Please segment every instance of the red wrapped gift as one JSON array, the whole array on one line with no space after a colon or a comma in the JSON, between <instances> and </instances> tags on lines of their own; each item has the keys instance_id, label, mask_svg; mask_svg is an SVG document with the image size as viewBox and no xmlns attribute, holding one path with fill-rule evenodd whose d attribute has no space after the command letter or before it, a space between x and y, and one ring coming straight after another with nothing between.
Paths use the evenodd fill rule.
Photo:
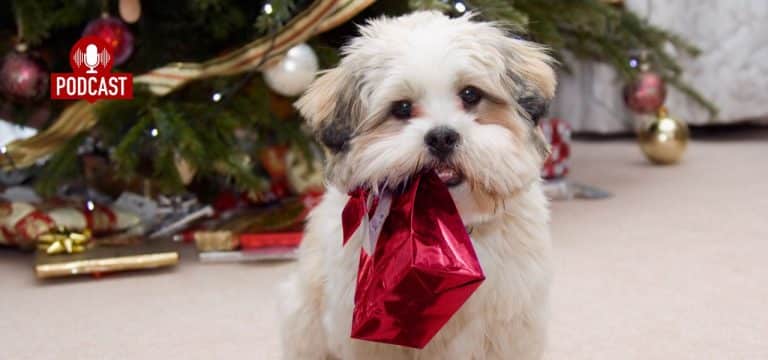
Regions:
<instances>
[{"instance_id":1,"label":"red wrapped gift","mask_svg":"<svg viewBox=\"0 0 768 360\"><path fill-rule=\"evenodd\" d=\"M414 178L404 192L393 194L385 191L375 199L365 191L354 191L343 213L344 241L357 234L364 237L360 258L351 335L354 338L418 348L423 348L473 293L485 278L467 232L447 188L433 171Z\"/></svg>"},{"instance_id":2,"label":"red wrapped gift","mask_svg":"<svg viewBox=\"0 0 768 360\"><path fill-rule=\"evenodd\" d=\"M571 129L568 123L560 119L554 118L541 122L540 127L544 135L550 146L550 154L546 160L542 168L542 177L546 179L552 179L561 178L567 175L569 168L571 133Z\"/></svg>"},{"instance_id":3,"label":"red wrapped gift","mask_svg":"<svg viewBox=\"0 0 768 360\"><path fill-rule=\"evenodd\" d=\"M88 229L97 234L101 235L124 230L139 224L139 218L135 215L106 206L90 203L90 206L82 205L71 206L52 204L32 204L24 202L5 202L0 199L0 245L15 245L25 248L35 244L37 237L59 227L71 230L79 230Z\"/></svg>"}]
</instances>

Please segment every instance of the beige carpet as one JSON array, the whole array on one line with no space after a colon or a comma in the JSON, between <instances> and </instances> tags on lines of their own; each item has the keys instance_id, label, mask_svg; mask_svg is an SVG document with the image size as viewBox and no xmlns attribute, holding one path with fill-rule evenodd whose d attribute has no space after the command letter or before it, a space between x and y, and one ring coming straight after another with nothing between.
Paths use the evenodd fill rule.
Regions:
<instances>
[{"instance_id":1,"label":"beige carpet","mask_svg":"<svg viewBox=\"0 0 768 360\"><path fill-rule=\"evenodd\" d=\"M559 202L552 205L556 269L549 359L623 359L768 359L768 142L768 132L745 140L725 139L694 142L683 164L671 167L648 166L631 140L577 143L571 178L612 191L616 196L608 200ZM108 276L97 281L90 278L41 283L34 279L30 256L0 249L0 359L211 359L228 358L279 359L278 328L275 312L275 285L291 268L293 264L227 265L205 265L197 263L190 251L176 270Z\"/></svg>"}]
</instances>

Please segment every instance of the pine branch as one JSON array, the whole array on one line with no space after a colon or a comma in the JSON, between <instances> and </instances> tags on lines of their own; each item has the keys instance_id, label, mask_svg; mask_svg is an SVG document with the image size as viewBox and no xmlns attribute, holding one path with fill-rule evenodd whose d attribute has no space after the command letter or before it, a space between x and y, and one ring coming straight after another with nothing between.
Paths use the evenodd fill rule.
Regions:
<instances>
[{"instance_id":1,"label":"pine branch","mask_svg":"<svg viewBox=\"0 0 768 360\"><path fill-rule=\"evenodd\" d=\"M473 9L480 9L480 16L486 18L500 22L511 31L518 33L524 33L529 25L530 19L527 13L522 12L515 8L512 1L496 0L471 0L466 3Z\"/></svg>"},{"instance_id":2,"label":"pine branch","mask_svg":"<svg viewBox=\"0 0 768 360\"><path fill-rule=\"evenodd\" d=\"M453 8L448 2L437 0L409 0L408 4L411 9L416 10L435 10L447 13L453 12Z\"/></svg>"},{"instance_id":3,"label":"pine branch","mask_svg":"<svg viewBox=\"0 0 768 360\"><path fill-rule=\"evenodd\" d=\"M700 52L697 48L677 35L655 27L631 12L618 9L599 0L468 0L471 9L478 9L483 18L515 25L533 40L547 45L552 49L554 57L559 60L564 68L568 71L568 65L562 53L569 52L580 58L609 63L625 81L630 81L637 71L628 66L628 60L631 52L644 49L648 51L657 71L665 78L671 79L670 84L681 91L709 111L713 117L717 111L714 105L696 90L681 81L679 77L683 70L676 59L664 49L667 44L672 44L679 50L693 57ZM422 1L412 0L411 4L416 8L443 9L442 1Z\"/></svg>"},{"instance_id":4,"label":"pine branch","mask_svg":"<svg viewBox=\"0 0 768 360\"><path fill-rule=\"evenodd\" d=\"M12 5L12 9L16 17L16 26L20 28L21 34L24 41L31 45L37 45L50 35L51 31L64 27L71 26L81 23L94 11L92 4L85 2L72 2L52 0L13 0Z\"/></svg>"},{"instance_id":5,"label":"pine branch","mask_svg":"<svg viewBox=\"0 0 768 360\"><path fill-rule=\"evenodd\" d=\"M71 139L58 151L50 158L37 177L35 185L36 190L43 196L50 196L56 193L56 190L61 182L66 179L71 179L77 177L82 171L78 156L78 149L86 137L86 133L80 133Z\"/></svg>"},{"instance_id":6,"label":"pine branch","mask_svg":"<svg viewBox=\"0 0 768 360\"><path fill-rule=\"evenodd\" d=\"M296 6L295 2L292 0L272 0L272 1L265 3L261 13L257 18L254 25L257 30L260 34L267 34L282 26L291 18L292 12Z\"/></svg>"},{"instance_id":7,"label":"pine branch","mask_svg":"<svg viewBox=\"0 0 768 360\"><path fill-rule=\"evenodd\" d=\"M699 104L706 108L709 113L714 117L719 111L717 107L713 103L696 91L686 83L683 82L677 77L662 76L666 81L691 98Z\"/></svg>"}]
</instances>

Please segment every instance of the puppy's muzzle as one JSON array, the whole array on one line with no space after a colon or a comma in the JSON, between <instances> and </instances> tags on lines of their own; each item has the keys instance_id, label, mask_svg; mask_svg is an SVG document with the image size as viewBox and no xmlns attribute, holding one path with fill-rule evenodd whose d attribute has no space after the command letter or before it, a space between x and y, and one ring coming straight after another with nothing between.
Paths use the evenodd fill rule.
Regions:
<instances>
[{"instance_id":1,"label":"puppy's muzzle","mask_svg":"<svg viewBox=\"0 0 768 360\"><path fill-rule=\"evenodd\" d=\"M447 126L440 126L432 129L425 135L424 141L430 153L437 158L441 160L447 159L454 151L459 144L460 140L460 134L453 129Z\"/></svg>"}]
</instances>

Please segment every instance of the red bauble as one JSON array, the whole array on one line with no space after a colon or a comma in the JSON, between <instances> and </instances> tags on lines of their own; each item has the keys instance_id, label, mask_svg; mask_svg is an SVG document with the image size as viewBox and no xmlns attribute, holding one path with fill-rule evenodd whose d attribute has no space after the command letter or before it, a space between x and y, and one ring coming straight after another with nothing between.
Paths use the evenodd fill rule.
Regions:
<instances>
[{"instance_id":1,"label":"red bauble","mask_svg":"<svg viewBox=\"0 0 768 360\"><path fill-rule=\"evenodd\" d=\"M96 36L112 47L112 51L115 61L115 65L119 65L123 63L129 58L133 51L134 47L134 38L128 27L123 22L116 18L112 17L103 17L89 22L84 31L82 36Z\"/></svg>"},{"instance_id":2,"label":"red bauble","mask_svg":"<svg viewBox=\"0 0 768 360\"><path fill-rule=\"evenodd\" d=\"M25 52L19 52L13 51L5 56L0 63L0 92L6 97L12 101L17 102L32 102L43 98L47 92L49 81L49 75L45 63L36 55Z\"/></svg>"},{"instance_id":3,"label":"red bauble","mask_svg":"<svg viewBox=\"0 0 768 360\"><path fill-rule=\"evenodd\" d=\"M662 77L656 73L648 71L644 71L639 74L635 80L624 88L624 99L626 104L632 111L642 114L648 114L655 113L664 103L666 96L666 84Z\"/></svg>"}]
</instances>

